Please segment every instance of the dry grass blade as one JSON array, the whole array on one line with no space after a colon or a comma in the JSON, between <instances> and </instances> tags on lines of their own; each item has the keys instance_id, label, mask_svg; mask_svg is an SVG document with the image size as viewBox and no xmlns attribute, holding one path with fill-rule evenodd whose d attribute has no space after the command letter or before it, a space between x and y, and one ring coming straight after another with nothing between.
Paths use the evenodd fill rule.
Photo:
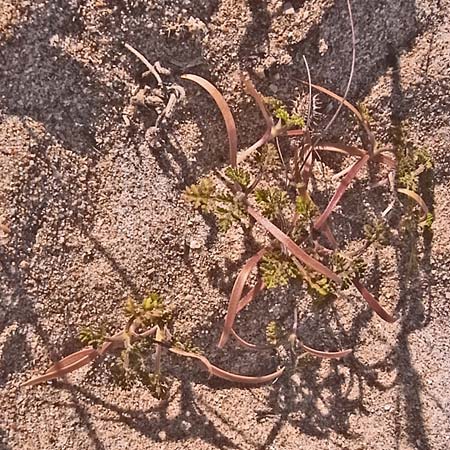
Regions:
<instances>
[{"instance_id":1,"label":"dry grass blade","mask_svg":"<svg viewBox=\"0 0 450 450\"><path fill-rule=\"evenodd\" d=\"M335 273L318 261L309 255L297 245L294 241L271 222L260 214L258 211L249 206L247 209L248 213L261 225L270 233L294 255L304 264L310 267L310 268L332 280L339 284L343 282Z\"/></svg>"},{"instance_id":2,"label":"dry grass blade","mask_svg":"<svg viewBox=\"0 0 450 450\"><path fill-rule=\"evenodd\" d=\"M64 368L78 361L84 357L91 355L95 349L91 347L87 347L77 352L71 354L49 367L45 374L47 374L56 370Z\"/></svg>"},{"instance_id":3,"label":"dry grass blade","mask_svg":"<svg viewBox=\"0 0 450 450\"><path fill-rule=\"evenodd\" d=\"M262 114L266 124L266 130L264 134L257 142L247 149L240 154L238 158L238 162L242 162L244 160L252 153L257 149L268 142L271 139L272 135L273 120L266 108L262 96L258 92L251 81L243 75L240 76L244 84L244 86L248 94L252 96L260 110Z\"/></svg>"},{"instance_id":4,"label":"dry grass blade","mask_svg":"<svg viewBox=\"0 0 450 450\"><path fill-rule=\"evenodd\" d=\"M186 74L181 76L183 78L192 81L198 84L209 93L216 103L224 119L229 141L229 152L230 164L233 168L237 166L237 134L235 122L229 106L221 93L215 86L205 79L199 76L192 74Z\"/></svg>"},{"instance_id":5,"label":"dry grass blade","mask_svg":"<svg viewBox=\"0 0 450 450\"><path fill-rule=\"evenodd\" d=\"M422 221L426 221L429 210L426 204L422 198L415 192L411 190L403 188L398 188L397 191L409 197L413 200L419 205L423 212L423 215L421 219Z\"/></svg>"},{"instance_id":6,"label":"dry grass blade","mask_svg":"<svg viewBox=\"0 0 450 450\"><path fill-rule=\"evenodd\" d=\"M241 270L235 281L231 294L223 330L217 347L221 348L225 345L230 335L239 306L239 303L241 299L243 290L245 286L247 279L252 271L266 252L266 249L262 249L255 255L248 260L247 261Z\"/></svg>"},{"instance_id":7,"label":"dry grass blade","mask_svg":"<svg viewBox=\"0 0 450 450\"><path fill-rule=\"evenodd\" d=\"M195 353L189 352L173 347L168 350L178 355L196 359L202 363L210 374L225 380L233 382L253 385L266 383L274 380L281 376L284 370L284 367L270 374L263 376L245 376L226 371L217 367L210 363L206 357Z\"/></svg>"},{"instance_id":8,"label":"dry grass blade","mask_svg":"<svg viewBox=\"0 0 450 450\"><path fill-rule=\"evenodd\" d=\"M22 386L31 386L63 376L68 374L88 364L100 355L96 349L91 348L87 348L68 356L50 367L44 375L38 376L31 379L24 383Z\"/></svg>"},{"instance_id":9,"label":"dry grass blade","mask_svg":"<svg viewBox=\"0 0 450 450\"><path fill-rule=\"evenodd\" d=\"M333 249L337 249L339 246L330 227L326 221L325 223L322 227L321 231L323 235L328 241Z\"/></svg>"},{"instance_id":10,"label":"dry grass blade","mask_svg":"<svg viewBox=\"0 0 450 450\"><path fill-rule=\"evenodd\" d=\"M310 354L321 358L328 359L337 359L345 357L351 354L353 350L349 349L335 352L330 352L317 350L307 346L300 342L300 347L305 351Z\"/></svg>"},{"instance_id":11,"label":"dry grass blade","mask_svg":"<svg viewBox=\"0 0 450 450\"><path fill-rule=\"evenodd\" d=\"M302 136L305 134L305 130L297 129L293 129L291 130L287 130L285 133L285 135L291 137Z\"/></svg>"},{"instance_id":12,"label":"dry grass blade","mask_svg":"<svg viewBox=\"0 0 450 450\"><path fill-rule=\"evenodd\" d=\"M396 319L384 309L371 293L365 288L358 279L354 279L353 282L354 285L358 290L361 294L365 300L376 314L378 314L381 318L387 322L392 323L396 321Z\"/></svg>"},{"instance_id":13,"label":"dry grass blade","mask_svg":"<svg viewBox=\"0 0 450 450\"><path fill-rule=\"evenodd\" d=\"M273 350L273 346L264 345L259 345L253 344L247 341L241 337L236 333L234 329L231 329L231 333L233 336L242 347L252 350L256 351L263 350Z\"/></svg>"},{"instance_id":14,"label":"dry grass blade","mask_svg":"<svg viewBox=\"0 0 450 450\"><path fill-rule=\"evenodd\" d=\"M369 159L369 155L367 154L357 161L351 169L342 180L338 188L323 213L319 217L314 224L314 228L319 230L325 223L330 215L337 205L351 182L356 176L361 168L365 166Z\"/></svg>"},{"instance_id":15,"label":"dry grass blade","mask_svg":"<svg viewBox=\"0 0 450 450\"><path fill-rule=\"evenodd\" d=\"M237 308L237 313L238 313L248 305L256 296L258 294L263 290L264 290L265 286L262 280L263 279L258 279L254 287L251 288L247 293L240 301Z\"/></svg>"},{"instance_id":16,"label":"dry grass blade","mask_svg":"<svg viewBox=\"0 0 450 450\"><path fill-rule=\"evenodd\" d=\"M364 118L358 109L349 102L339 95L319 85L311 84L311 86L315 89L336 100L340 102L352 112L356 117L363 125L365 127L367 126ZM310 84L304 81L300 81L306 85Z\"/></svg>"},{"instance_id":17,"label":"dry grass blade","mask_svg":"<svg viewBox=\"0 0 450 450\"><path fill-rule=\"evenodd\" d=\"M357 156L362 157L368 153L364 150L357 147L336 143L323 143L318 146L314 149L319 152L322 151L329 151L338 153L345 154L352 156ZM385 154L380 152L375 155L372 160L375 161L380 162L392 168L395 168L397 164L395 159Z\"/></svg>"}]
</instances>

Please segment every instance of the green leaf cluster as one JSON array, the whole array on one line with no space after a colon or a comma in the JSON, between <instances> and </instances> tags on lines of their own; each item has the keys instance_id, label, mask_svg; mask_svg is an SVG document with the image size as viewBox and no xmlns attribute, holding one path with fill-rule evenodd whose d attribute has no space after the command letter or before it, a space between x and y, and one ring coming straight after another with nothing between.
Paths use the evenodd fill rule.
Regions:
<instances>
[{"instance_id":1,"label":"green leaf cluster","mask_svg":"<svg viewBox=\"0 0 450 450\"><path fill-rule=\"evenodd\" d=\"M432 213L430 212L428 212L425 219L420 222L419 225L422 228L426 229L430 229L431 228L434 221L434 217Z\"/></svg>"},{"instance_id":2,"label":"green leaf cluster","mask_svg":"<svg viewBox=\"0 0 450 450\"><path fill-rule=\"evenodd\" d=\"M215 200L216 187L213 181L209 178L203 178L196 184L194 184L186 188L185 192L185 196L186 200L190 202L194 207L203 211L207 213L211 212L215 204L214 200Z\"/></svg>"},{"instance_id":3,"label":"green leaf cluster","mask_svg":"<svg viewBox=\"0 0 450 450\"><path fill-rule=\"evenodd\" d=\"M244 205L234 196L230 193L218 193L214 182L209 178L203 178L196 184L189 186L185 191L185 199L191 203L195 207L206 213L211 213L216 217L220 231L227 231L234 222L239 222L247 217ZM247 183L247 176L243 171L231 169L234 171L228 173L243 183ZM248 175L248 183L250 181Z\"/></svg>"},{"instance_id":4,"label":"green leaf cluster","mask_svg":"<svg viewBox=\"0 0 450 450\"><path fill-rule=\"evenodd\" d=\"M248 172L241 168L237 168L227 167L225 170L225 174L230 180L239 184L243 189L247 188L250 184L251 180L250 174Z\"/></svg>"},{"instance_id":5,"label":"green leaf cluster","mask_svg":"<svg viewBox=\"0 0 450 450\"><path fill-rule=\"evenodd\" d=\"M327 277L323 276L313 277L311 276L305 279L308 285L308 290L311 296L314 297L320 296L319 297L323 298L335 295L335 289L333 284Z\"/></svg>"},{"instance_id":6,"label":"green leaf cluster","mask_svg":"<svg viewBox=\"0 0 450 450\"><path fill-rule=\"evenodd\" d=\"M282 121L282 122L287 128L296 127L305 128L305 122L304 118L296 114L290 114L287 109L285 105L280 100L273 97L265 97L265 101L269 106L274 116Z\"/></svg>"},{"instance_id":7,"label":"green leaf cluster","mask_svg":"<svg viewBox=\"0 0 450 450\"><path fill-rule=\"evenodd\" d=\"M340 276L343 282L341 287L346 290L352 283L354 279L362 277L367 269L367 266L362 257L357 257L352 259L348 257L342 253L336 252L332 258L333 268L336 273Z\"/></svg>"},{"instance_id":8,"label":"green leaf cluster","mask_svg":"<svg viewBox=\"0 0 450 450\"><path fill-rule=\"evenodd\" d=\"M106 331L105 327L85 327L81 329L79 334L79 338L83 345L90 346L94 348L99 348L103 343L105 339L106 335Z\"/></svg>"},{"instance_id":9,"label":"green leaf cluster","mask_svg":"<svg viewBox=\"0 0 450 450\"><path fill-rule=\"evenodd\" d=\"M296 197L296 211L305 222L310 222L317 213L317 207L308 196L300 196L300 195Z\"/></svg>"},{"instance_id":10,"label":"green leaf cluster","mask_svg":"<svg viewBox=\"0 0 450 450\"><path fill-rule=\"evenodd\" d=\"M171 313L164 308L163 301L157 293L151 293L142 300L141 304L137 304L133 299L129 298L126 301L124 306L125 314L130 317L135 317L140 319L143 325L147 327L157 325L162 326L170 322L171 318Z\"/></svg>"},{"instance_id":11,"label":"green leaf cluster","mask_svg":"<svg viewBox=\"0 0 450 450\"><path fill-rule=\"evenodd\" d=\"M271 187L266 188L262 188L255 191L255 200L262 210L263 215L271 219L278 217L282 212L284 208L288 205L289 199L287 193L277 188Z\"/></svg>"},{"instance_id":12,"label":"green leaf cluster","mask_svg":"<svg viewBox=\"0 0 450 450\"><path fill-rule=\"evenodd\" d=\"M277 323L276 321L270 321L266 327L266 341L271 345L278 345L279 342L282 336L282 331L280 327Z\"/></svg>"},{"instance_id":13,"label":"green leaf cluster","mask_svg":"<svg viewBox=\"0 0 450 450\"><path fill-rule=\"evenodd\" d=\"M275 287L287 285L292 278L298 278L299 273L297 268L290 258L284 255L279 251L272 251L263 257L259 265L259 271L266 287L270 289Z\"/></svg>"},{"instance_id":14,"label":"green leaf cluster","mask_svg":"<svg viewBox=\"0 0 450 450\"><path fill-rule=\"evenodd\" d=\"M378 244L383 246L388 245L390 237L390 231L385 221L381 219L376 219L372 222L364 225L364 231L365 237L370 243L374 244Z\"/></svg>"},{"instance_id":15,"label":"green leaf cluster","mask_svg":"<svg viewBox=\"0 0 450 450\"><path fill-rule=\"evenodd\" d=\"M433 168L433 162L430 152L425 148L418 148L414 147L404 151L404 154L398 158L397 181L400 186L418 193L419 187L419 178L420 174Z\"/></svg>"}]
</instances>

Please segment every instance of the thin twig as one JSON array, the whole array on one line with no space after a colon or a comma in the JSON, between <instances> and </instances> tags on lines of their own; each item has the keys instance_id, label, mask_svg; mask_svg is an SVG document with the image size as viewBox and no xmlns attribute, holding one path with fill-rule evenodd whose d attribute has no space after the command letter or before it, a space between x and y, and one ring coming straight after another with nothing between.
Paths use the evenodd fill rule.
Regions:
<instances>
[{"instance_id":1,"label":"thin twig","mask_svg":"<svg viewBox=\"0 0 450 450\"><path fill-rule=\"evenodd\" d=\"M159 74L154 67L140 52L133 48L130 44L126 43L125 44L124 43L125 47L126 48L136 56L148 69L155 78L159 86L162 87L163 83L161 78Z\"/></svg>"},{"instance_id":2,"label":"thin twig","mask_svg":"<svg viewBox=\"0 0 450 450\"><path fill-rule=\"evenodd\" d=\"M307 123L306 128L309 129L310 127L311 122L312 106L312 84L310 71L308 63L306 58L303 54L303 58L305 65L306 69L308 78L308 85L309 89L308 98L308 110Z\"/></svg>"}]
</instances>

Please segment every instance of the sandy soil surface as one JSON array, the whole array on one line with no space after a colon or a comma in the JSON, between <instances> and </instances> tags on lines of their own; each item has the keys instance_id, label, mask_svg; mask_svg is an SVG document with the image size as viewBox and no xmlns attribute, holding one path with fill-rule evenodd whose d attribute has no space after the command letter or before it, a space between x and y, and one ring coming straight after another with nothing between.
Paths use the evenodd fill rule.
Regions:
<instances>
[{"instance_id":1,"label":"sandy soil surface","mask_svg":"<svg viewBox=\"0 0 450 450\"><path fill-rule=\"evenodd\" d=\"M393 124L404 123L410 143L429 148L435 160L433 183L427 200L434 213L433 236L417 241L417 271L406 270L409 246L392 245L368 254L368 283L386 307L399 315L395 324L384 324L360 299L338 300L331 307L315 312L294 288L272 290L253 303L238 321L238 330L248 339L262 342L266 323L273 318L289 323L295 302L300 307L300 326L306 343L321 349L354 348L354 355L341 361L306 360L295 373L287 373L274 384L251 389L212 379L196 365L179 359L166 360L165 370L172 381L169 401L161 404L142 386L121 387L107 374L111 358L70 375L67 379L24 389L19 385L62 357L82 347L77 338L81 326L102 323L116 331L123 321L122 303L129 296L138 299L156 290L176 312L176 333L198 346L215 364L243 374L265 374L275 369L278 362L273 354L252 353L229 345L221 351L216 346L236 272L254 251L236 228L225 235L181 198L184 188L226 161L227 143L223 122L212 100L196 86L179 78L182 73L196 73L214 82L223 92L237 118L241 149L256 141L264 127L252 102L243 94L236 72L247 70L260 91L288 102L305 94L299 81L307 78L302 56L307 58L314 81L342 94L346 86L351 60L351 38L344 0L294 1L290 4L277 0L0 0L0 333L0 449L178 449L445 450L450 448L450 328L449 324L450 206L450 2L446 0L356 0L352 1L357 38L356 68L349 99L368 108L379 141L389 143ZM150 60L170 69L164 80L184 85L188 98L179 103L155 139L149 141L147 131L156 118L153 109L133 104L132 98L145 83L141 76L145 68L124 46L125 41L141 51ZM337 235L341 240L355 234L368 205L375 209L387 202L371 193L366 176L334 217ZM345 113L332 129L335 138L347 139L355 127Z\"/></svg>"}]
</instances>

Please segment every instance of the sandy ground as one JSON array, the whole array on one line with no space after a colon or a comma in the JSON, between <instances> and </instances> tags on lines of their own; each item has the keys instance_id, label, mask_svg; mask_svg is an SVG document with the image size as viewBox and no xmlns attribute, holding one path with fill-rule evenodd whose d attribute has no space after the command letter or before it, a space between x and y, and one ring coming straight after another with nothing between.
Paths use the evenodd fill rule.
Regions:
<instances>
[{"instance_id":1,"label":"sandy ground","mask_svg":"<svg viewBox=\"0 0 450 450\"><path fill-rule=\"evenodd\" d=\"M172 381L169 401L160 405L144 387L123 388L108 377L108 359L69 376L66 380L23 389L20 384L48 367L50 363L80 348L77 336L81 326L102 323L116 330L123 321L122 304L126 297L142 298L150 291L158 291L177 313L176 331L204 351L217 364L240 373L263 374L277 367L275 355L254 354L231 346L219 351L216 346L236 271L252 253L239 231L220 234L213 223L192 210L181 198L182 189L226 160L226 133L219 113L204 92L178 77L188 71L208 78L223 91L238 121L241 149L255 141L263 128L256 109L242 91L235 73L246 69L261 92L289 101L305 92L298 80L307 78L301 56L307 57L314 81L342 94L350 68L351 42L345 1L293 1L291 6L280 1L200 0L0 0L0 322L0 449L180 449L445 450L450 448L450 306L449 158L450 126L450 2L446 0L356 0L352 1L357 38L357 61L349 99L368 108L379 140L388 143L392 126L403 122L410 142L430 149L435 161L433 184L427 200L435 215L432 238L419 239L417 271L407 271L405 246L389 245L377 254L368 253L369 283L385 306L399 315L397 323L385 324L360 301L337 300L333 307L315 313L293 288L270 291L244 313L237 327L249 340L262 340L264 327L271 318L290 321L293 303L300 303L300 325L305 342L320 349L354 347L354 356L339 362L309 359L294 372L287 373L274 384L250 389L208 378L196 365L176 359L166 360L166 370ZM130 106L132 97L142 85L143 65L123 47L127 42L172 71L164 80L183 84L187 91L187 102L178 105L155 141L149 143L145 133L156 117L152 109ZM345 206L335 214L338 237L351 235L365 211L357 191L353 189ZM344 113L332 131L344 140L353 127ZM365 202L375 208L381 200L369 191L366 178L360 182Z\"/></svg>"}]
</instances>

